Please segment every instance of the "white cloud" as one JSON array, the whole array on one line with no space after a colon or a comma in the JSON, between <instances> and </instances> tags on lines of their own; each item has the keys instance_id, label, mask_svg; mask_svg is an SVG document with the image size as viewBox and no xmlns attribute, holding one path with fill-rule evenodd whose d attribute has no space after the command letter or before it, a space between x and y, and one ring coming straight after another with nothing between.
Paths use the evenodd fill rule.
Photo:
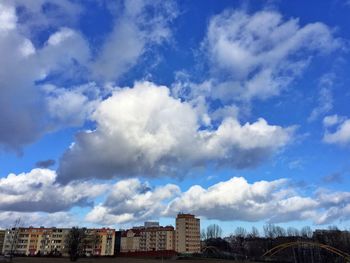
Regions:
<instances>
[{"instance_id":1,"label":"white cloud","mask_svg":"<svg viewBox=\"0 0 350 263\"><path fill-rule=\"evenodd\" d=\"M203 44L203 50L209 58L209 65L212 71L211 80L213 84L210 95L223 100L250 100L255 98L264 99L278 95L297 77L301 74L314 55L327 53L341 47L341 42L333 37L332 30L323 23L312 23L301 26L298 19L284 19L281 14L275 11L261 11L251 14L241 10L228 10L215 16L210 20L206 38Z\"/></svg>"},{"instance_id":2,"label":"white cloud","mask_svg":"<svg viewBox=\"0 0 350 263\"><path fill-rule=\"evenodd\" d=\"M70 226L75 224L116 225L134 224L161 217L174 217L179 211L193 213L203 218L227 221L234 220L276 222L274 223L302 220L310 220L317 224L329 224L341 220L348 220L350 216L350 192L335 192L324 189L320 189L308 195L302 195L299 188L291 184L285 179L248 183L244 177L234 177L226 181L216 183L206 188L199 185L193 185L187 190L182 192L179 186L171 184L152 186L147 182L142 182L138 179L126 179L113 184L103 184L90 181L83 183L71 183L65 186L57 184L55 171L46 169L35 169L27 173L17 175L11 174L0 180L0 226L9 226L16 218L21 217L25 225ZM102 197L103 201L94 205L87 214L75 214L68 210L75 206L92 206L95 200Z\"/></svg>"},{"instance_id":3,"label":"white cloud","mask_svg":"<svg viewBox=\"0 0 350 263\"><path fill-rule=\"evenodd\" d=\"M308 121L313 121L317 119L320 116L327 113L328 112L333 109L333 105L334 101L333 99L332 88L334 84L334 78L335 78L334 74L326 74L320 78L319 84L320 88L318 96L318 104L312 111L309 117L308 116Z\"/></svg>"},{"instance_id":4,"label":"white cloud","mask_svg":"<svg viewBox=\"0 0 350 263\"><path fill-rule=\"evenodd\" d=\"M64 88L59 88L52 85L44 85L43 89L47 95L45 99L50 117L55 121L56 125L73 126L80 126L84 124L85 120L89 119L94 111L100 100L101 94L99 87L98 88L94 82L90 83L68 89Z\"/></svg>"},{"instance_id":5,"label":"white cloud","mask_svg":"<svg viewBox=\"0 0 350 263\"><path fill-rule=\"evenodd\" d=\"M324 119L324 123L326 127L333 126L337 124L338 124L335 131L331 131L327 128L326 130L323 137L323 141L329 144L335 144L344 146L350 144L350 119L343 118L342 120L338 120L340 119L335 115L333 116L328 116Z\"/></svg>"},{"instance_id":6,"label":"white cloud","mask_svg":"<svg viewBox=\"0 0 350 263\"><path fill-rule=\"evenodd\" d=\"M76 205L83 206L92 205L94 198L104 193L108 186L104 184L96 184L87 182L81 183L73 183L63 186L59 185L56 181L56 174L54 171L47 169L41 169L37 168L28 173L14 174L10 174L6 177L0 179L0 211L14 211L23 212L36 211L53 212L67 210Z\"/></svg>"},{"instance_id":7,"label":"white cloud","mask_svg":"<svg viewBox=\"0 0 350 263\"><path fill-rule=\"evenodd\" d=\"M179 187L175 185L169 184L151 189L147 183L143 184L137 179L130 179L128 180L120 181L113 186L110 193L104 203L93 208L86 216L86 220L94 223L105 224L120 224L134 222L142 222L143 220L147 220L157 218L166 207L166 201L170 200L175 196L180 193Z\"/></svg>"},{"instance_id":8,"label":"white cloud","mask_svg":"<svg viewBox=\"0 0 350 263\"><path fill-rule=\"evenodd\" d=\"M97 77L101 77L105 80L118 80L121 75L125 73L131 68L137 64L141 57L156 46L166 41L168 41L171 35L171 31L168 24L176 17L177 13L174 1L144 1L134 0L123 2L121 15L115 17L115 24L113 30L107 38L95 62L92 66L93 71Z\"/></svg>"},{"instance_id":9,"label":"white cloud","mask_svg":"<svg viewBox=\"0 0 350 263\"><path fill-rule=\"evenodd\" d=\"M81 225L81 221L79 220L77 215L69 212L42 213L38 212L15 212L9 211L1 212L0 210L0 228L4 229L6 228L10 228L14 227L15 221L20 219L19 226L23 227L27 227L31 226L38 227L42 226L49 227L62 227L67 228L79 225Z\"/></svg>"},{"instance_id":10,"label":"white cloud","mask_svg":"<svg viewBox=\"0 0 350 263\"><path fill-rule=\"evenodd\" d=\"M97 124L96 130L91 132L82 132L78 134L76 142L61 158L58 179L64 182L71 180L87 178L109 178L116 176L143 175L147 176L172 175L179 175L187 169L204 165L208 162L218 165L223 165L238 168L243 168L255 166L264 161L283 147L291 140L293 129L270 125L263 119L250 123L241 124L234 118L228 117L216 128L209 126L201 126L201 114L189 104L181 101L170 96L168 88L148 82L140 82L135 84L134 88L124 88L115 91L112 96L101 102L94 113L93 118Z\"/></svg>"},{"instance_id":11,"label":"white cloud","mask_svg":"<svg viewBox=\"0 0 350 263\"><path fill-rule=\"evenodd\" d=\"M13 6L9 6L4 3L0 3L0 33L2 34L6 34L6 32L10 31L16 28L17 18L16 16L15 9Z\"/></svg>"},{"instance_id":12,"label":"white cloud","mask_svg":"<svg viewBox=\"0 0 350 263\"><path fill-rule=\"evenodd\" d=\"M173 216L180 211L189 212L210 219L214 219L228 221L234 220L276 222L276 223L303 220L310 220L317 224L329 224L339 220L346 220L350 218L350 206L348 205L350 197L350 192L331 192L323 190L315 193L309 196L298 195L299 189L289 186L286 179L282 179L273 181L259 181L251 184L241 177L234 177L227 181L221 182L205 188L195 185L170 202L163 215Z\"/></svg>"},{"instance_id":13,"label":"white cloud","mask_svg":"<svg viewBox=\"0 0 350 263\"><path fill-rule=\"evenodd\" d=\"M334 115L325 116L323 120L323 125L326 127L331 127L337 124L338 124L343 121L344 118L339 116L336 114Z\"/></svg>"},{"instance_id":14,"label":"white cloud","mask_svg":"<svg viewBox=\"0 0 350 263\"><path fill-rule=\"evenodd\" d=\"M191 186L188 190L181 192L178 186L169 184L153 188L147 183L142 183L137 179L129 179L120 181L112 187L105 201L97 205L86 215L85 220L90 223L111 225L120 224L133 224L152 219L156 219L160 217L173 217L180 212L188 212L204 218L225 221L239 220L255 222L260 221L277 223L304 220L309 220L316 224L329 224L341 220L346 220L350 218L350 206L348 205L350 198L350 192L331 192L323 189L306 196L299 193L300 189L288 183L287 179L282 179L271 181L258 181L250 184L244 177L234 177L228 180L216 183L207 188L197 185Z\"/></svg>"},{"instance_id":15,"label":"white cloud","mask_svg":"<svg viewBox=\"0 0 350 263\"><path fill-rule=\"evenodd\" d=\"M4 22L0 37L0 54L2 66L0 68L0 118L1 122L0 129L0 145L12 149L18 150L24 145L33 141L52 128L53 124L45 109L44 93L37 87L36 82L41 80L53 73L63 75L74 74L77 68L77 64L84 65L89 59L89 49L88 45L82 36L77 32L71 29L65 28L60 29L49 37L47 42L40 48L36 47L30 39L25 36L17 23L14 2L5 1L0 4L5 6L0 13L0 20ZM50 127L47 127L48 122Z\"/></svg>"},{"instance_id":16,"label":"white cloud","mask_svg":"<svg viewBox=\"0 0 350 263\"><path fill-rule=\"evenodd\" d=\"M259 220L279 222L294 220L306 219L304 212L313 209L317 206L317 202L309 198L297 196L291 189L286 188L286 180L282 179L274 181L261 181L250 184L242 177L235 177L227 181L218 183L205 189L197 185L193 186L180 197L174 199L169 205L165 214L169 215L173 215L180 211L188 211L197 215L203 216L209 219L230 220L259 221Z\"/></svg>"}]
</instances>

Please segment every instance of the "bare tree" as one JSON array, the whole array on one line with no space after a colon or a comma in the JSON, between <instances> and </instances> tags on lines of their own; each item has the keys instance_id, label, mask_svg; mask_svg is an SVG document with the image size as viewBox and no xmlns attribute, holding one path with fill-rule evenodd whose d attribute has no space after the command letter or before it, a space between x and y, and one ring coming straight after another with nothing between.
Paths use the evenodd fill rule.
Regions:
<instances>
[{"instance_id":1,"label":"bare tree","mask_svg":"<svg viewBox=\"0 0 350 263\"><path fill-rule=\"evenodd\" d=\"M201 240L206 240L207 238L206 230L204 229L202 229L201 232L200 236L201 234Z\"/></svg>"},{"instance_id":2,"label":"bare tree","mask_svg":"<svg viewBox=\"0 0 350 263\"><path fill-rule=\"evenodd\" d=\"M263 228L264 233L265 237L266 237L271 239L275 237L274 226L274 225L269 223L269 224L264 225Z\"/></svg>"},{"instance_id":3,"label":"bare tree","mask_svg":"<svg viewBox=\"0 0 350 263\"><path fill-rule=\"evenodd\" d=\"M296 237L300 236L299 230L296 228L292 227L288 227L287 230L287 235L290 237Z\"/></svg>"},{"instance_id":4,"label":"bare tree","mask_svg":"<svg viewBox=\"0 0 350 263\"><path fill-rule=\"evenodd\" d=\"M86 237L86 230L85 228L73 227L69 232L66 238L65 242L68 252L71 261L75 261L83 254L84 246L84 241Z\"/></svg>"},{"instance_id":5,"label":"bare tree","mask_svg":"<svg viewBox=\"0 0 350 263\"><path fill-rule=\"evenodd\" d=\"M282 227L278 226L274 226L274 229L275 237L283 237L287 235L285 229Z\"/></svg>"},{"instance_id":6,"label":"bare tree","mask_svg":"<svg viewBox=\"0 0 350 263\"><path fill-rule=\"evenodd\" d=\"M241 227L237 227L235 230L234 234L236 235L234 236L241 238L245 238L247 236L247 232L245 228Z\"/></svg>"},{"instance_id":7,"label":"bare tree","mask_svg":"<svg viewBox=\"0 0 350 263\"><path fill-rule=\"evenodd\" d=\"M9 254L10 256L10 260L12 263L12 260L15 254L16 253L19 236L21 220L21 218L17 218L19 219L16 219L12 228L8 229L7 235L7 239L10 246Z\"/></svg>"},{"instance_id":8,"label":"bare tree","mask_svg":"<svg viewBox=\"0 0 350 263\"><path fill-rule=\"evenodd\" d=\"M301 230L300 233L302 237L308 238L312 238L313 234L313 233L312 229L308 226L304 226Z\"/></svg>"},{"instance_id":9,"label":"bare tree","mask_svg":"<svg viewBox=\"0 0 350 263\"><path fill-rule=\"evenodd\" d=\"M86 234L84 241L84 251L88 246L89 248L90 246L92 255L96 255L97 248L101 242L102 238L101 237L98 233L96 229L95 229Z\"/></svg>"},{"instance_id":10,"label":"bare tree","mask_svg":"<svg viewBox=\"0 0 350 263\"><path fill-rule=\"evenodd\" d=\"M222 229L219 225L215 224L211 224L213 225L209 225L206 230L206 239L215 238L220 238L222 235Z\"/></svg>"},{"instance_id":11,"label":"bare tree","mask_svg":"<svg viewBox=\"0 0 350 263\"><path fill-rule=\"evenodd\" d=\"M254 238L259 237L259 230L255 227L253 226L250 233L248 235L250 238Z\"/></svg>"}]
</instances>

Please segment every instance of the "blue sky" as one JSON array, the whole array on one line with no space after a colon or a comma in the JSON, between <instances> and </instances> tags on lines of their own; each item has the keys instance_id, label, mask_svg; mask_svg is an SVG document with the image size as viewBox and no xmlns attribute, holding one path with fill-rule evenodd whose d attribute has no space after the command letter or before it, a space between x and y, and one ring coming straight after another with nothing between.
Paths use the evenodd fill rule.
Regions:
<instances>
[{"instance_id":1,"label":"blue sky","mask_svg":"<svg viewBox=\"0 0 350 263\"><path fill-rule=\"evenodd\" d=\"M159 220L164 224L173 224L177 212L193 213L202 218L202 227L218 222L228 235L237 226L261 226L266 223L276 223L286 227L310 225L314 228L336 225L347 229L350 217L350 162L349 158L350 136L349 78L350 1L330 1L168 1L42 0L38 1L0 0L0 162L0 227L9 227L17 216L25 219L25 225L74 225L128 227L149 220Z\"/></svg>"}]
</instances>

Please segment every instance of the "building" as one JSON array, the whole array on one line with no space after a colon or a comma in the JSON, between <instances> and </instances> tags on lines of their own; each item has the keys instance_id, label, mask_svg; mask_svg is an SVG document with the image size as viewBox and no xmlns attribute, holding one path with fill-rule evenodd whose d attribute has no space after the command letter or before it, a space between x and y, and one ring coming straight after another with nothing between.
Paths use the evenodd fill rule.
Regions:
<instances>
[{"instance_id":1,"label":"building","mask_svg":"<svg viewBox=\"0 0 350 263\"><path fill-rule=\"evenodd\" d=\"M159 227L159 225L160 227L159 222L155 221L148 221L144 223L144 228L157 227Z\"/></svg>"},{"instance_id":2,"label":"building","mask_svg":"<svg viewBox=\"0 0 350 263\"><path fill-rule=\"evenodd\" d=\"M20 227L6 230L5 234L3 250L2 249L3 254L30 255L32 256L37 255L48 255L57 256L61 255L68 256L68 252L65 243L70 230L69 228L46 228L42 227L38 228L31 227L27 228ZM115 229L101 228L103 229L86 229L85 232L86 236L83 242L83 247L85 255L94 255L107 256L114 255L115 235Z\"/></svg>"},{"instance_id":3,"label":"building","mask_svg":"<svg viewBox=\"0 0 350 263\"><path fill-rule=\"evenodd\" d=\"M162 251L168 250L175 251L175 234L174 227L170 226L162 227L164 226L156 226L152 227L148 225L145 227L137 227L123 232L121 238L121 247L120 251L125 253L126 252L133 252Z\"/></svg>"},{"instance_id":4,"label":"building","mask_svg":"<svg viewBox=\"0 0 350 263\"><path fill-rule=\"evenodd\" d=\"M175 250L175 234L174 227L170 226L163 227L161 226L159 227L149 227L144 229L140 231L141 238L140 239L140 250L143 251L156 251L171 250Z\"/></svg>"},{"instance_id":5,"label":"building","mask_svg":"<svg viewBox=\"0 0 350 263\"><path fill-rule=\"evenodd\" d=\"M103 228L101 229L86 229L86 237L84 243L84 251L86 255L101 256L110 256L114 255L115 237L115 229Z\"/></svg>"},{"instance_id":6,"label":"building","mask_svg":"<svg viewBox=\"0 0 350 263\"><path fill-rule=\"evenodd\" d=\"M46 228L42 227L38 228L31 227L27 228L21 228L14 228L6 231L5 235L5 239L3 249L3 253L6 254L31 255L58 255L63 254L64 248L65 250L64 244L65 236L69 233L69 229L50 228Z\"/></svg>"},{"instance_id":7,"label":"building","mask_svg":"<svg viewBox=\"0 0 350 263\"><path fill-rule=\"evenodd\" d=\"M7 231L3 230L0 230L0 256L2 253L3 247L5 236L5 232Z\"/></svg>"},{"instance_id":8,"label":"building","mask_svg":"<svg viewBox=\"0 0 350 263\"><path fill-rule=\"evenodd\" d=\"M176 239L175 248L176 252L181 253L200 253L200 220L193 215L181 213L177 215L176 222Z\"/></svg>"},{"instance_id":9,"label":"building","mask_svg":"<svg viewBox=\"0 0 350 263\"><path fill-rule=\"evenodd\" d=\"M140 251L140 238L141 238L139 229L129 229L131 230L124 231L121 235L121 241L120 248L120 252L135 252Z\"/></svg>"}]
</instances>

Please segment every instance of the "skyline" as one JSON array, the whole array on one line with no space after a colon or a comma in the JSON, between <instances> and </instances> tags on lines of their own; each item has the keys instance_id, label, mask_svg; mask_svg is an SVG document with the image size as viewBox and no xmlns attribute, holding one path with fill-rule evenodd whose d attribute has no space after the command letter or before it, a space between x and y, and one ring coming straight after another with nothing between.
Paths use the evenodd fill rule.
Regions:
<instances>
[{"instance_id":1,"label":"skyline","mask_svg":"<svg viewBox=\"0 0 350 263\"><path fill-rule=\"evenodd\" d=\"M168 1L42 0L38 1L0 0L0 135L0 228L7 228L18 217L25 218L29 225L86 226L125 228L149 220L158 220L166 226L178 212L194 214L201 218L202 228L217 222L227 236L237 226L261 228L265 223L275 223L284 226L298 226L311 225L313 229L336 225L342 229L349 228L350 211L349 170L350 123L349 60L350 24L346 15L350 12L350 2L337 0L288 3L284 1L221 1L207 0L202 2Z\"/></svg>"}]
</instances>

